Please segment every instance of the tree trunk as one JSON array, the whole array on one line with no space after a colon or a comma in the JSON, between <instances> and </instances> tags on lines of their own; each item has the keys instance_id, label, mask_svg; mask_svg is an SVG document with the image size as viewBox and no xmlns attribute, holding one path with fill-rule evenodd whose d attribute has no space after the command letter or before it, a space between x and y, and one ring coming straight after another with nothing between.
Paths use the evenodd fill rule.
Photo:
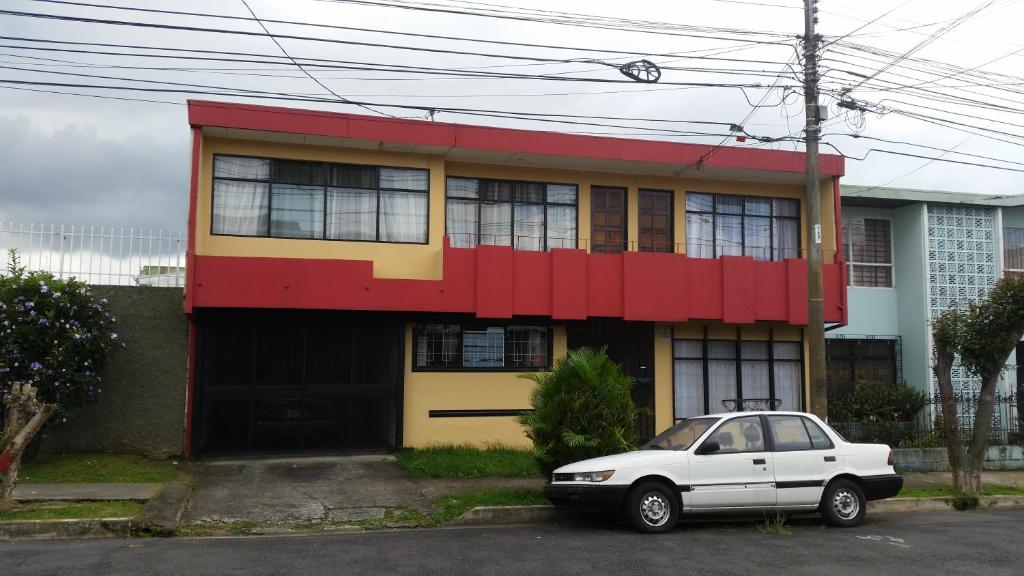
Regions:
<instances>
[{"instance_id":1,"label":"tree trunk","mask_svg":"<svg viewBox=\"0 0 1024 576\"><path fill-rule=\"evenodd\" d=\"M972 481L970 484L960 487L962 491L969 494L981 495L981 474L990 438L994 408L995 391L1001 371L996 372L983 375L977 408L974 417L973 427L974 431L969 446L967 463L965 470Z\"/></svg>"},{"instance_id":2,"label":"tree trunk","mask_svg":"<svg viewBox=\"0 0 1024 576\"><path fill-rule=\"evenodd\" d=\"M0 503L10 501L15 486L23 452L33 438L56 409L56 405L40 403L36 398L36 390L32 386L15 384L3 399L6 418L4 439L5 443L0 450L0 474L3 478L3 483L0 487Z\"/></svg>"},{"instance_id":3,"label":"tree trunk","mask_svg":"<svg viewBox=\"0 0 1024 576\"><path fill-rule=\"evenodd\" d=\"M957 408L953 390L951 370L954 362L954 355L950 352L941 350L937 347L935 353L935 362L933 369L937 381L942 403L942 429L946 442L947 451L951 470L954 490L961 490L964 485L970 483L965 481L964 469L967 459L967 454L965 450L958 421Z\"/></svg>"}]
</instances>

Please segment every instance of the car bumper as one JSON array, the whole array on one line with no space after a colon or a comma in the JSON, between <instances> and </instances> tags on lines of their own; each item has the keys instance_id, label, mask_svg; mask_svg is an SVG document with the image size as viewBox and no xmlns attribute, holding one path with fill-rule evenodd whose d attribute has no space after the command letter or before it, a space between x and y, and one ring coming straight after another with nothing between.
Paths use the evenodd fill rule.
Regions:
<instances>
[{"instance_id":1,"label":"car bumper","mask_svg":"<svg viewBox=\"0 0 1024 576\"><path fill-rule=\"evenodd\" d=\"M625 486L582 485L578 484L549 484L544 485L543 493L545 498L556 505L569 506L587 510L600 511L615 511L620 510L629 487Z\"/></svg>"},{"instance_id":2,"label":"car bumper","mask_svg":"<svg viewBox=\"0 0 1024 576\"><path fill-rule=\"evenodd\" d=\"M899 493L903 486L903 478L897 474L887 475L862 477L862 481L864 488L864 493L866 500L876 500L894 497Z\"/></svg>"}]
</instances>

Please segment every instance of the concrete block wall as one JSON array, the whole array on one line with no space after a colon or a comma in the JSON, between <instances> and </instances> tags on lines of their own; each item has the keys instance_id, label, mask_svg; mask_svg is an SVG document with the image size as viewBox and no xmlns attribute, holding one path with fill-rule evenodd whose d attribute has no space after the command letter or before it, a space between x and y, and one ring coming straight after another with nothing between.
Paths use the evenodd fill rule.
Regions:
<instances>
[{"instance_id":1,"label":"concrete block wall","mask_svg":"<svg viewBox=\"0 0 1024 576\"><path fill-rule=\"evenodd\" d=\"M949 462L946 448L916 448L912 449L895 449L895 467L898 472L918 472L949 471ZM984 469L989 470L1024 470L1024 449L1020 446L1005 446L990 446L987 451Z\"/></svg>"}]
</instances>

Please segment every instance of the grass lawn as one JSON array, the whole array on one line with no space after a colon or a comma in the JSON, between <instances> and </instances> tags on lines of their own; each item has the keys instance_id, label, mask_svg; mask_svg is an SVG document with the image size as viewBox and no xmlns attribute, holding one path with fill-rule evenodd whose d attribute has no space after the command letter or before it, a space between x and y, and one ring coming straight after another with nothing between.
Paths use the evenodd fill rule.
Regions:
<instances>
[{"instance_id":1,"label":"grass lawn","mask_svg":"<svg viewBox=\"0 0 1024 576\"><path fill-rule=\"evenodd\" d=\"M176 463L164 460L151 460L141 456L112 454L73 454L51 455L47 454L38 456L23 465L19 474L18 481L23 484L40 483L163 483L173 477L177 469Z\"/></svg>"},{"instance_id":2,"label":"grass lawn","mask_svg":"<svg viewBox=\"0 0 1024 576\"><path fill-rule=\"evenodd\" d=\"M936 486L938 487L920 488L903 488L896 497L947 497L960 495L950 486ZM997 485L983 485L983 494L988 496L1005 495L1024 495L1024 486L1019 486Z\"/></svg>"},{"instance_id":3,"label":"grass lawn","mask_svg":"<svg viewBox=\"0 0 1024 576\"><path fill-rule=\"evenodd\" d=\"M95 519L100 518L130 518L139 515L143 508L143 504L132 501L105 501L101 502L44 502L19 505L12 510L0 511L0 521L21 520Z\"/></svg>"},{"instance_id":4,"label":"grass lawn","mask_svg":"<svg viewBox=\"0 0 1024 576\"><path fill-rule=\"evenodd\" d=\"M545 505L550 504L543 496L540 490L520 489L493 489L477 492L444 495L435 500L436 509L430 519L436 524L441 524L451 521L474 507L491 506L512 506Z\"/></svg>"},{"instance_id":5,"label":"grass lawn","mask_svg":"<svg viewBox=\"0 0 1024 576\"><path fill-rule=\"evenodd\" d=\"M398 463L409 478L467 478L490 477L538 477L541 473L531 452L499 446L493 446L482 449L471 446L453 445L441 445L426 448L401 450L396 454Z\"/></svg>"}]
</instances>

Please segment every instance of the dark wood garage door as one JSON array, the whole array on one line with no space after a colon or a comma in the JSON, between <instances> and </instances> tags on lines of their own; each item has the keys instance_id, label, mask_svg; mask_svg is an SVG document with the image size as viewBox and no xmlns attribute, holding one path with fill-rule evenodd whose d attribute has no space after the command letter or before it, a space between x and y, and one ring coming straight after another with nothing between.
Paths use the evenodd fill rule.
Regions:
<instances>
[{"instance_id":1,"label":"dark wood garage door","mask_svg":"<svg viewBox=\"0 0 1024 576\"><path fill-rule=\"evenodd\" d=\"M326 312L278 312L274 311L204 312L197 316L196 367L196 404L194 412L194 445L200 455L389 449L396 447L399 436L401 382L403 371L403 326L395 319L378 315L356 315Z\"/></svg>"}]
</instances>

